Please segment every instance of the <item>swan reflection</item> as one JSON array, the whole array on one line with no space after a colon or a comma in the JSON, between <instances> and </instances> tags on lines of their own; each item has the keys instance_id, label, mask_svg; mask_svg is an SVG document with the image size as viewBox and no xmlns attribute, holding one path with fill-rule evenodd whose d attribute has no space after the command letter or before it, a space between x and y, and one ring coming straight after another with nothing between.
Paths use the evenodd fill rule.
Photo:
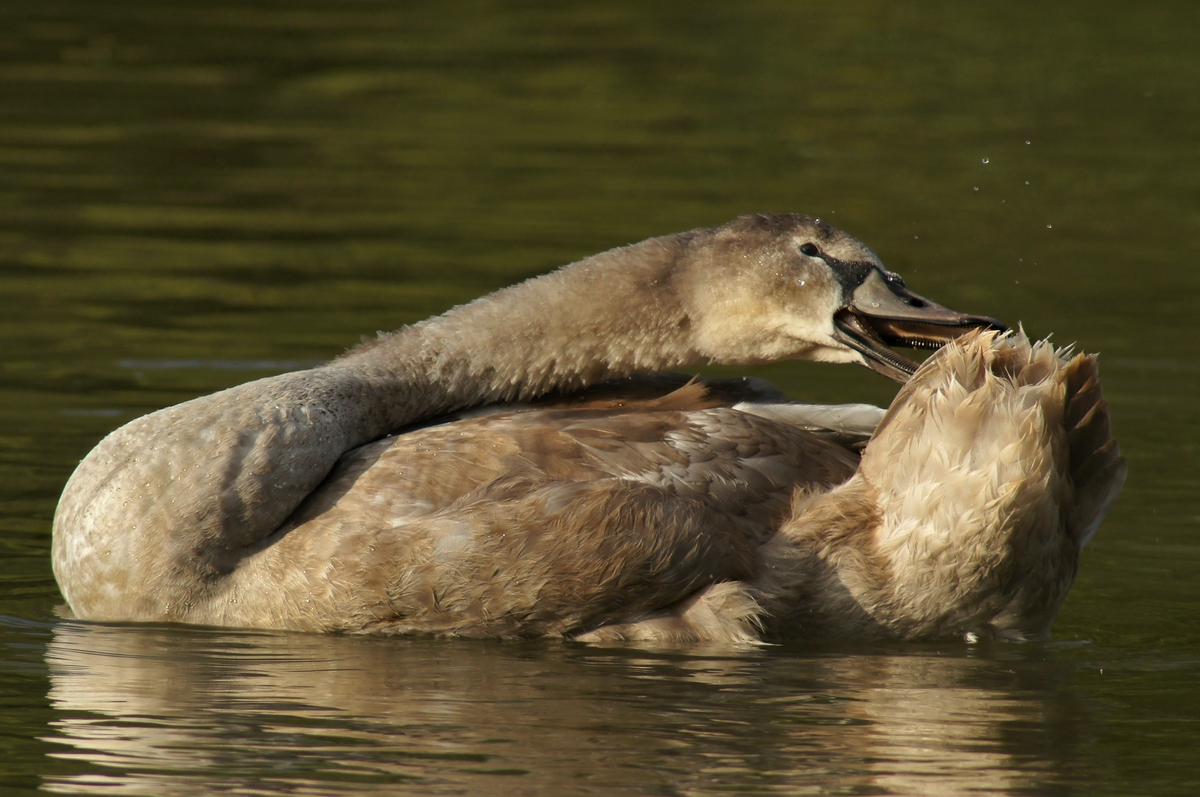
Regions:
<instances>
[{"instance_id":1,"label":"swan reflection","mask_svg":"<svg viewBox=\"0 0 1200 797\"><path fill-rule=\"evenodd\" d=\"M1027 676L1018 689L1010 662L908 649L841 655L683 655L541 643L532 645L122 627L61 623L48 650L52 706L60 713L49 741L61 745L68 774L50 777L44 787L56 793L187 795L227 791L250 794L492 793L496 794L641 793L705 794L736 789L788 793L801 789L912 794L1004 793L1046 787L1056 769L1055 712L1054 666L1019 661ZM1049 683L1028 683L1029 669Z\"/></svg>"}]
</instances>

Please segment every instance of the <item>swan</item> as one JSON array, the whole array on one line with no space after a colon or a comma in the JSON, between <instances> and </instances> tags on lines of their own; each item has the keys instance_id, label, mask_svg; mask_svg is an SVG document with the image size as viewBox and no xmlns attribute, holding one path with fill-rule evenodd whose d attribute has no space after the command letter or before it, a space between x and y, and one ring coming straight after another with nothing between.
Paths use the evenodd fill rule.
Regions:
<instances>
[{"instance_id":1,"label":"swan","mask_svg":"<svg viewBox=\"0 0 1200 797\"><path fill-rule=\"evenodd\" d=\"M915 639L960 635L1044 636L1074 576L1080 550L1120 490L1125 464L1112 437L1094 359L1009 334L994 319L957 313L912 293L864 244L818 219L794 214L751 214L717 227L656 238L594 256L366 343L320 367L247 383L139 417L107 436L84 458L64 488L53 522L54 573L74 617L104 621L170 622L305 631L416 633L503 637L558 636L591 641L750 642L806 634ZM865 365L905 385L888 411L788 404L763 385L616 379L709 363L748 364L792 358ZM886 344L944 347L919 368ZM447 414L491 404L500 411L446 421Z\"/></svg>"}]
</instances>

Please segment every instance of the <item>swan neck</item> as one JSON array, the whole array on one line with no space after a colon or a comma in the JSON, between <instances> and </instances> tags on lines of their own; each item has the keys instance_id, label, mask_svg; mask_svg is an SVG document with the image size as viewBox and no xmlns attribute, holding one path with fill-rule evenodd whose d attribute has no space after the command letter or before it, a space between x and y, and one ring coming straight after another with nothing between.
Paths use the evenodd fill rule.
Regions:
<instances>
[{"instance_id":1,"label":"swan neck","mask_svg":"<svg viewBox=\"0 0 1200 797\"><path fill-rule=\"evenodd\" d=\"M678 290L678 275L687 250L683 236L668 236L606 252L455 308L442 315L392 333L357 348L327 366L352 373L369 383L383 410L360 436L369 440L424 417L482 403L528 399L553 391L574 389L618 376L694 365L701 360L689 337L690 323Z\"/></svg>"},{"instance_id":2,"label":"swan neck","mask_svg":"<svg viewBox=\"0 0 1200 797\"><path fill-rule=\"evenodd\" d=\"M321 367L251 382L140 417L108 435L81 463L66 486L54 519L53 568L70 606L81 619L186 620L248 553L266 541L322 482L345 452L426 418L484 402L529 398L557 389L570 389L619 375L684 366L697 360L690 341L688 319L677 292L679 269L689 266L687 235L652 240L602 254L484 298L366 344Z\"/></svg>"}]
</instances>

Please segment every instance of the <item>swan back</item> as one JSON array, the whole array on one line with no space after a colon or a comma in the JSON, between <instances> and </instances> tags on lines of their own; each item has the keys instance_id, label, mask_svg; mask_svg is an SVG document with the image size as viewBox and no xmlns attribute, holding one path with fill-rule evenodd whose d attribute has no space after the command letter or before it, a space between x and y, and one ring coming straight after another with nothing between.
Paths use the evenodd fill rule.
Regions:
<instances>
[{"instance_id":1,"label":"swan back","mask_svg":"<svg viewBox=\"0 0 1200 797\"><path fill-rule=\"evenodd\" d=\"M277 626L305 630L369 630L485 636L571 635L676 605L715 582L742 582L756 575L759 549L787 517L796 485L824 490L847 479L858 464L858 454L796 427L743 412L714 400L703 385L693 382L661 398L596 407L546 408L487 415L419 429L362 447L345 456L326 481L283 527L245 560L228 582L228 590L191 618L196 623L251 624L267 613ZM606 403L592 396L584 404Z\"/></svg>"}]
</instances>

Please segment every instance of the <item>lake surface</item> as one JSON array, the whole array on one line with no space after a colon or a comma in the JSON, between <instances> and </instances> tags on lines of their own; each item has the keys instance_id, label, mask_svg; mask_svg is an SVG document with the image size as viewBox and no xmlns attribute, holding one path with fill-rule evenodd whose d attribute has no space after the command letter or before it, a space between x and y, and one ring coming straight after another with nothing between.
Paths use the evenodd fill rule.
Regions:
<instances>
[{"instance_id":1,"label":"lake surface","mask_svg":"<svg viewBox=\"0 0 1200 797\"><path fill-rule=\"evenodd\" d=\"M0 791L112 794L716 794L1192 794L1200 790L1200 506L1198 484L1200 257L1200 6L1193 3L737 3L337 2L42 2L0 5L0 640ZM56 496L76 463L107 432L141 413L262 375L301 368L336 355L365 335L414 321L492 289L621 243L727 220L749 210L794 210L823 216L865 240L919 292L959 310L986 313L1101 355L1105 386L1130 473L1125 492L1092 544L1050 643L795 646L748 653L615 650L576 645L331 637L62 622L48 557ZM803 400L888 402L895 388L864 369L786 363L754 370Z\"/></svg>"}]
</instances>

